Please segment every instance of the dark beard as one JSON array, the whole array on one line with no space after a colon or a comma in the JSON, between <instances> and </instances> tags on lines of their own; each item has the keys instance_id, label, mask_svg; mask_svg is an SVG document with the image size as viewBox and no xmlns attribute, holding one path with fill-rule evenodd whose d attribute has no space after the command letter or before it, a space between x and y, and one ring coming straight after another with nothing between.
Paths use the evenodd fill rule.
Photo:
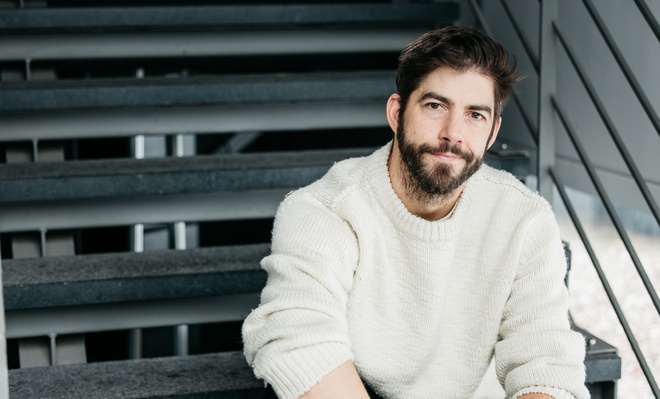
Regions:
<instances>
[{"instance_id":1,"label":"dark beard","mask_svg":"<svg viewBox=\"0 0 660 399\"><path fill-rule=\"evenodd\" d=\"M403 124L400 122L397 135L397 142L399 147L404 168L404 183L407 193L423 204L428 204L445 200L469 178L480 169L484 161L484 157L475 157L473 153L462 151L458 145L453 146L446 142L442 142L436 148L426 144L416 146L405 139ZM433 166L426 166L423 159L426 153L442 153L450 152L461 157L466 162L466 166L455 175L452 174L452 166L444 163Z\"/></svg>"}]
</instances>

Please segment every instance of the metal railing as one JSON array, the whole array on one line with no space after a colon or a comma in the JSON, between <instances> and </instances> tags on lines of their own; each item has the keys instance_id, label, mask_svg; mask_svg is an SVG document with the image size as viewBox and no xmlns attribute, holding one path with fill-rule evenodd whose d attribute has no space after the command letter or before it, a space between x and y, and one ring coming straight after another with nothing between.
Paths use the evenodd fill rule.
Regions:
<instances>
[{"instance_id":1,"label":"metal railing","mask_svg":"<svg viewBox=\"0 0 660 399\"><path fill-rule=\"evenodd\" d=\"M647 185L628 151L620 134L614 126L601 101L597 95L589 78L565 39L557 25L553 24L555 36L559 39L564 49L569 56L574 68L578 74L593 103L596 107L612 138L638 187L658 224L660 224L660 210L649 190ZM660 120L650 101L637 80L593 4L591 0L582 0L589 13L633 91L657 132L660 136ZM660 312L656 295L654 302Z\"/></svg>"},{"instance_id":2,"label":"metal railing","mask_svg":"<svg viewBox=\"0 0 660 399\"><path fill-rule=\"evenodd\" d=\"M0 397L4 398L8 398L9 394L8 381L7 356L7 346L6 333L4 309L4 303L2 279L2 263L0 259Z\"/></svg>"},{"instance_id":3,"label":"metal railing","mask_svg":"<svg viewBox=\"0 0 660 399\"><path fill-rule=\"evenodd\" d=\"M557 38L589 96L618 151L655 219L660 225L660 215L657 204L626 146L621 136L607 112L590 79L557 23L553 22L551 32L543 32ZM660 313L660 301L657 294L612 202L597 174L594 167L564 111L555 97L551 95L552 107L559 117L591 181L634 265L659 315ZM569 211L572 220L581 237L587 251L633 351L655 397L660 399L660 390L651 370L632 330L621 309L588 239L581 228L579 219L574 212ZM593 3L589 0L581 0L611 53L657 132L660 136L660 124L656 113L617 46ZM550 174L567 209L573 206L564 189L565 185L552 168ZM636 1L647 21L655 20L643 0ZM657 30L657 22L655 22L656 27L651 29Z\"/></svg>"},{"instance_id":4,"label":"metal railing","mask_svg":"<svg viewBox=\"0 0 660 399\"><path fill-rule=\"evenodd\" d=\"M539 167L539 190L547 198L553 192L546 188L556 188L592 263L654 396L660 399L660 390L646 359L604 272L572 202L565 189L566 185L554 166L555 127L544 125L554 115L558 116L595 190L630 257L656 310L660 315L660 301L656 292L616 210L581 142L567 115L554 92L556 76L547 76L556 73L556 62L559 50L565 52L572 68L577 74L593 105L596 109L631 177L656 221L660 226L660 210L643 177L596 91L587 72L556 21L557 0L540 0L539 37L540 50L538 59L519 26L506 0L499 1L526 54L539 78L539 91L538 130L534 128L521 103L514 97L515 102L531 135L538 147ZM657 113L613 38L607 26L591 0L581 1L642 108L656 131L660 136L660 120ZM644 0L634 0L656 38L660 41L660 26ZM473 0L467 0L483 30L490 34L488 25L478 4Z\"/></svg>"},{"instance_id":5,"label":"metal railing","mask_svg":"<svg viewBox=\"0 0 660 399\"><path fill-rule=\"evenodd\" d=\"M590 80L558 27L554 24L554 32L568 55L584 86L589 94L601 117L617 146L622 157L630 169L631 173L651 210L655 210L656 220L660 223L657 213L657 206L647 186L625 146L612 121L595 91ZM584 149L578 140L577 135L567 128L573 145L577 152L608 213L628 251L656 308L660 315L660 302L656 293L618 216L611 201L599 179L594 169L593 164L588 158ZM568 121L561 109L556 99L552 96L553 107L560 117L565 127L568 127Z\"/></svg>"}]
</instances>

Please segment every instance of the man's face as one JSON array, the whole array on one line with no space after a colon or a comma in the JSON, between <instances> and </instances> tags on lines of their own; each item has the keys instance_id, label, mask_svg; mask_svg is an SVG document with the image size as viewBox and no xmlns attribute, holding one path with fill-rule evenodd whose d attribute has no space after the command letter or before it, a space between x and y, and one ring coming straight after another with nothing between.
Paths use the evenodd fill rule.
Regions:
<instances>
[{"instance_id":1,"label":"man's face","mask_svg":"<svg viewBox=\"0 0 660 399\"><path fill-rule=\"evenodd\" d=\"M485 151L494 141L500 126L500 118L494 115L494 87L491 79L475 71L459 72L450 68L438 68L430 73L417 90L413 92L403 113L399 114L396 130L396 141L404 171L404 183L408 191L420 199L449 195L462 186L465 181L477 171L483 163Z\"/></svg>"}]
</instances>

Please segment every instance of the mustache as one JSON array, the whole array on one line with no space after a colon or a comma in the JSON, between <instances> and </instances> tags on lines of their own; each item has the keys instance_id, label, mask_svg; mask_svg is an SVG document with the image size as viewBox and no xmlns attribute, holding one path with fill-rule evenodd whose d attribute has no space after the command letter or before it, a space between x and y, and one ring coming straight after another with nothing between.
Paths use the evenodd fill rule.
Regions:
<instances>
[{"instance_id":1,"label":"mustache","mask_svg":"<svg viewBox=\"0 0 660 399\"><path fill-rule=\"evenodd\" d=\"M436 154L445 153L451 153L460 157L464 159L469 162L474 158L473 154L467 151L463 151L459 145L452 145L447 142L442 142L437 146L432 146L428 144L423 144L419 146L418 150L420 153L427 152Z\"/></svg>"}]
</instances>

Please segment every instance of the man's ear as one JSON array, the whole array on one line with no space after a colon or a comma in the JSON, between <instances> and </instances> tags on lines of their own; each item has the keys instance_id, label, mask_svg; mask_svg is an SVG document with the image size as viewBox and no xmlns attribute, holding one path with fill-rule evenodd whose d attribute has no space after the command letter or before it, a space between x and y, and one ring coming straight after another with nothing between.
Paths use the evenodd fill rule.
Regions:
<instances>
[{"instance_id":1,"label":"man's ear","mask_svg":"<svg viewBox=\"0 0 660 399\"><path fill-rule=\"evenodd\" d=\"M503 117L499 116L494 120L494 124L491 137L490 138L488 143L487 148L488 149L494 144L498 135L501 126L502 120L502 118Z\"/></svg>"},{"instance_id":2,"label":"man's ear","mask_svg":"<svg viewBox=\"0 0 660 399\"><path fill-rule=\"evenodd\" d=\"M388 123L395 135L398 131L399 119L399 114L401 106L401 97L397 94L392 94L389 98L387 103L386 110L386 115Z\"/></svg>"}]
</instances>

